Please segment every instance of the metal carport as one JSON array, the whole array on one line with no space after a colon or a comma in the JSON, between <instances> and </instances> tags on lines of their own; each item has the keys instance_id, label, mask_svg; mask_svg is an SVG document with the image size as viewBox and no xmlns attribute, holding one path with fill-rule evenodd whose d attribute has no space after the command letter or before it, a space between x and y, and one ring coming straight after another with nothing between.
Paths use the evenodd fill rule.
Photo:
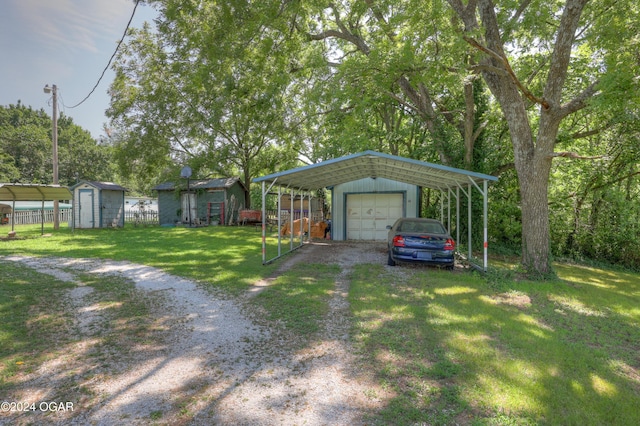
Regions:
<instances>
[{"instance_id":1,"label":"metal carport","mask_svg":"<svg viewBox=\"0 0 640 426\"><path fill-rule=\"evenodd\" d=\"M441 216L447 210L449 227L451 222L451 199L456 198L456 242L460 242L460 191L468 197L468 260L472 259L471 241L472 227L471 197L473 188L477 189L483 197L483 223L484 233L482 269L486 271L488 262L488 238L487 223L488 201L488 182L497 181L497 177L450 167L372 151L358 153L257 178L252 181L262 184L262 251L263 263L271 262L282 255L280 236L278 240L278 257L266 260L266 196L276 184L280 195L281 187L290 190L293 198L295 191L309 195L316 190L364 178L384 178L442 191L446 195L447 205L441 203ZM293 234L290 248L293 250Z\"/></svg>"},{"instance_id":2,"label":"metal carport","mask_svg":"<svg viewBox=\"0 0 640 426\"><path fill-rule=\"evenodd\" d=\"M15 201L41 201L43 211L44 209L44 201L67 200L71 199L72 195L68 188L63 186L55 185L24 184L14 183L0 183L0 201L13 201L12 210L15 211ZM11 225L13 231L15 226L12 214L12 221ZM44 220L42 226L42 232L44 232Z\"/></svg>"}]
</instances>

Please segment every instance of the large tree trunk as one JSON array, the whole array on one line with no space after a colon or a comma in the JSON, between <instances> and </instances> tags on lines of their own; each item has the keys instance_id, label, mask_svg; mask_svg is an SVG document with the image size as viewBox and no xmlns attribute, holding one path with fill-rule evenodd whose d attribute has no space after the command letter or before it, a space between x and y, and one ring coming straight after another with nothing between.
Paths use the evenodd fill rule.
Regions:
<instances>
[{"instance_id":1,"label":"large tree trunk","mask_svg":"<svg viewBox=\"0 0 640 426\"><path fill-rule=\"evenodd\" d=\"M542 143L538 134L538 140L534 141L524 102L519 92L508 78L490 74L484 76L491 90L499 101L509 127L514 153L514 162L518 177L520 190L522 223L522 264L528 272L546 274L551 271L550 262L550 238L548 196L548 187L552 158L553 144Z\"/></svg>"},{"instance_id":2,"label":"large tree trunk","mask_svg":"<svg viewBox=\"0 0 640 426\"><path fill-rule=\"evenodd\" d=\"M518 177L520 189L522 222L522 263L527 271L545 274L550 272L550 249L548 195L548 184L551 165L551 155L553 151L553 143L549 144L534 140L525 101L519 89L509 74L483 71L483 77L492 93L496 96L508 124L514 151L514 162ZM492 2L481 2L480 10L486 30L485 35L488 48L504 56ZM503 64L495 57L490 57L485 60L492 70L502 68Z\"/></svg>"},{"instance_id":3,"label":"large tree trunk","mask_svg":"<svg viewBox=\"0 0 640 426\"><path fill-rule=\"evenodd\" d=\"M542 98L537 98L520 82L510 65L504 50L503 39L492 0L469 0L466 5L460 0L447 0L465 24L465 31L470 34L476 33L480 27L477 18L480 17L484 38L484 45L469 37L465 38L470 44L484 53L480 66L484 80L500 105L508 125L514 151L514 161L519 180L522 215L522 264L528 272L546 274L550 272L550 236L548 198L548 186L555 141L560 123L564 117L584 107L588 98L595 93L595 84L590 85L578 96L565 104L561 104L563 87L567 76L572 46L583 9L588 0L567 0L558 29ZM540 110L538 132L535 139L526 109L528 101L539 105Z\"/></svg>"},{"instance_id":4,"label":"large tree trunk","mask_svg":"<svg viewBox=\"0 0 640 426\"><path fill-rule=\"evenodd\" d=\"M544 154L533 155L533 161L516 163L521 195L522 235L522 263L527 271L545 274L551 272L550 257L550 233L548 199L548 185L551 162L550 158Z\"/></svg>"}]
</instances>

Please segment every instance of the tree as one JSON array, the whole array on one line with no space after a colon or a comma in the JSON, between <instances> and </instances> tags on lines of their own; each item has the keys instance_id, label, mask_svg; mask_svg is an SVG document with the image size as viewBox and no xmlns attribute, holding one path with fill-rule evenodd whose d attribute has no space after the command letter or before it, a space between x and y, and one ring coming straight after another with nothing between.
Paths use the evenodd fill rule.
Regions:
<instances>
[{"instance_id":1,"label":"tree","mask_svg":"<svg viewBox=\"0 0 640 426\"><path fill-rule=\"evenodd\" d=\"M405 116L413 126L419 121L424 129L416 155L425 155L427 151L435 151L441 163L453 166L471 165L475 140L479 137L482 127L477 119L473 78L464 71L465 52L454 48L455 38L449 25L441 19L446 6L443 2L387 1L376 2L370 0L362 2L296 2L289 11L293 26L311 41L323 44L326 62L336 69L334 77L342 82L342 88L351 93L350 104L355 105L370 104L370 112L380 119L388 134L391 151L396 151L398 139L404 139L394 127L392 117ZM412 138L420 134L407 129Z\"/></svg>"},{"instance_id":2,"label":"tree","mask_svg":"<svg viewBox=\"0 0 640 426\"><path fill-rule=\"evenodd\" d=\"M521 240L523 266L532 273L546 274L551 271L549 200L552 170L571 160L586 161L615 156L618 160L604 165L617 175L610 183L630 186L637 170L633 164L631 123L638 117L638 35L633 24L638 21L639 7L628 0L561 0L553 2L511 1L495 5L489 0L400 0L261 2L234 0L224 2L154 0L162 13L156 31L131 32L133 38L118 57L110 114L119 131L118 153L150 175L175 163L188 162L203 174L241 172L246 184L257 171L290 166L297 153L312 163L368 148L498 175L508 173L501 193L521 204L506 206L495 220L508 232L505 238ZM592 200L601 182L576 166L566 166L559 175L578 173L586 191L574 199ZM601 146L591 151L597 137ZM553 188L566 191L560 184Z\"/></svg>"},{"instance_id":3,"label":"tree","mask_svg":"<svg viewBox=\"0 0 640 426\"><path fill-rule=\"evenodd\" d=\"M19 103L0 108L0 180L19 181L26 183L35 183L50 184L52 180L52 142L51 135L52 127L51 118L42 110L36 111ZM72 119L62 114L58 121L59 181L60 185L73 185L78 179L95 180L110 180L114 177L111 171L108 146L99 145L91 137L90 133L74 124ZM6 178L2 179L3 174Z\"/></svg>"},{"instance_id":4,"label":"tree","mask_svg":"<svg viewBox=\"0 0 640 426\"><path fill-rule=\"evenodd\" d=\"M282 45L278 44L281 35L277 27L266 25L278 10L270 3L251 5L240 2L206 2L165 0L154 2L160 8L161 16L155 33L148 27L130 33L132 39L115 62L116 79L111 88L112 102L108 114L122 135L116 147L124 156L137 158L148 176L151 168L167 166L167 162L190 163L197 176L241 173L244 184L249 187L262 156L268 151L271 159L276 151L284 162L290 160L292 149L276 150L276 146L285 147L293 142L286 136L287 118L285 99L290 95L289 56ZM244 206L251 205L248 195Z\"/></svg>"},{"instance_id":5,"label":"tree","mask_svg":"<svg viewBox=\"0 0 640 426\"><path fill-rule=\"evenodd\" d=\"M594 2L589 4L588 0L569 0L562 2L536 3L527 1L496 7L491 0L469 0L466 5L460 0L447 0L463 24L462 37L476 52L473 67L481 74L500 106L508 125L514 152L514 161L519 181L522 216L522 262L527 271L545 274L551 272L550 255L548 194L549 179L553 158L561 154L555 150L560 129L567 118L586 108L605 108L611 106L607 99L617 98L619 102L637 102L638 90L632 79L635 74L629 67L638 67L637 58L633 58L635 34L633 22L637 22L638 5L630 2Z\"/></svg>"}]
</instances>

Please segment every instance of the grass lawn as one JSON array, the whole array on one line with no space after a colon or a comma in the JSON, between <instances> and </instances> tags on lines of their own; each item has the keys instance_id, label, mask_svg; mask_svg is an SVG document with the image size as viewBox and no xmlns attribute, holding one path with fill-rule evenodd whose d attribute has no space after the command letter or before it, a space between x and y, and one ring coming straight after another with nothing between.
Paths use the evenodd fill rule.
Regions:
<instances>
[{"instance_id":1,"label":"grass lawn","mask_svg":"<svg viewBox=\"0 0 640 426\"><path fill-rule=\"evenodd\" d=\"M640 424L640 275L572 265L555 265L560 279L552 282L517 282L503 278L493 282L474 274L456 274L420 268L413 269L400 281L389 275L383 266L362 265L353 273L350 295L351 307L356 320L354 337L369 365L376 366L379 377L397 395L373 422L392 423L400 417L403 424L494 424L623 425Z\"/></svg>"},{"instance_id":2,"label":"grass lawn","mask_svg":"<svg viewBox=\"0 0 640 426\"><path fill-rule=\"evenodd\" d=\"M119 229L84 229L72 231L64 225L57 231L53 231L52 225L45 226L43 238L40 225L16 226L17 235L23 239L12 241L0 241L0 255L19 254L34 256L54 256L76 258L101 258L128 261L160 268L170 273L204 283L209 283L231 292L241 292L257 280L269 275L274 269L274 265L262 266L261 241L261 232L252 227L205 227L201 228L127 227ZM269 238L267 252L272 258L277 253L276 242Z\"/></svg>"},{"instance_id":3,"label":"grass lawn","mask_svg":"<svg viewBox=\"0 0 640 426\"><path fill-rule=\"evenodd\" d=\"M359 265L351 272L349 297L353 319L352 338L365 367L370 369L394 396L380 412L371 414L370 424L430 424L513 425L545 424L618 425L640 425L640 274L608 269L557 263L558 281L536 282L517 280L508 263L499 263L497 271L484 277L474 273L441 271L430 268L402 267L400 274L381 265ZM48 237L39 237L40 227L17 227L18 235L34 238L0 242L0 255L19 254L39 256L100 257L146 264L238 295L254 282L271 274L277 265L261 266L260 233L253 228L127 228L119 230L77 230L73 235L66 227ZM0 262L0 386L11 386L12 373L30 359L42 360L48 342L68 319L56 315L54 299L70 284L40 278L30 270ZM266 311L269 319L282 321L292 332L313 335L327 310L333 281L340 271L338 265L304 264L290 269L255 299ZM138 316L145 311L143 305L122 315ZM268 253L275 253L274 241L269 241ZM34 329L33 312L40 319ZM133 302L125 291L124 300Z\"/></svg>"}]
</instances>

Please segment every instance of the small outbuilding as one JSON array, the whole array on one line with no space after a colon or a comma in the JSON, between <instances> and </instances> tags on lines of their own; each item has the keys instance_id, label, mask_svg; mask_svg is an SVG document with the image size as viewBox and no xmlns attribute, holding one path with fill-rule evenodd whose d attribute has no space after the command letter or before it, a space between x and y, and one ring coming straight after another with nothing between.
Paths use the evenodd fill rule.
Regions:
<instances>
[{"instance_id":1,"label":"small outbuilding","mask_svg":"<svg viewBox=\"0 0 640 426\"><path fill-rule=\"evenodd\" d=\"M83 181L71 187L73 194L73 228L90 228L123 227L125 222L125 193L129 190L119 185L111 182Z\"/></svg>"},{"instance_id":2,"label":"small outbuilding","mask_svg":"<svg viewBox=\"0 0 640 426\"><path fill-rule=\"evenodd\" d=\"M239 210L244 209L244 204L248 191L244 184L236 177L225 178L185 180L179 184L172 182L162 183L153 188L158 193L158 212L160 225L168 225L178 223L196 225L204 225L237 223Z\"/></svg>"}]
</instances>

